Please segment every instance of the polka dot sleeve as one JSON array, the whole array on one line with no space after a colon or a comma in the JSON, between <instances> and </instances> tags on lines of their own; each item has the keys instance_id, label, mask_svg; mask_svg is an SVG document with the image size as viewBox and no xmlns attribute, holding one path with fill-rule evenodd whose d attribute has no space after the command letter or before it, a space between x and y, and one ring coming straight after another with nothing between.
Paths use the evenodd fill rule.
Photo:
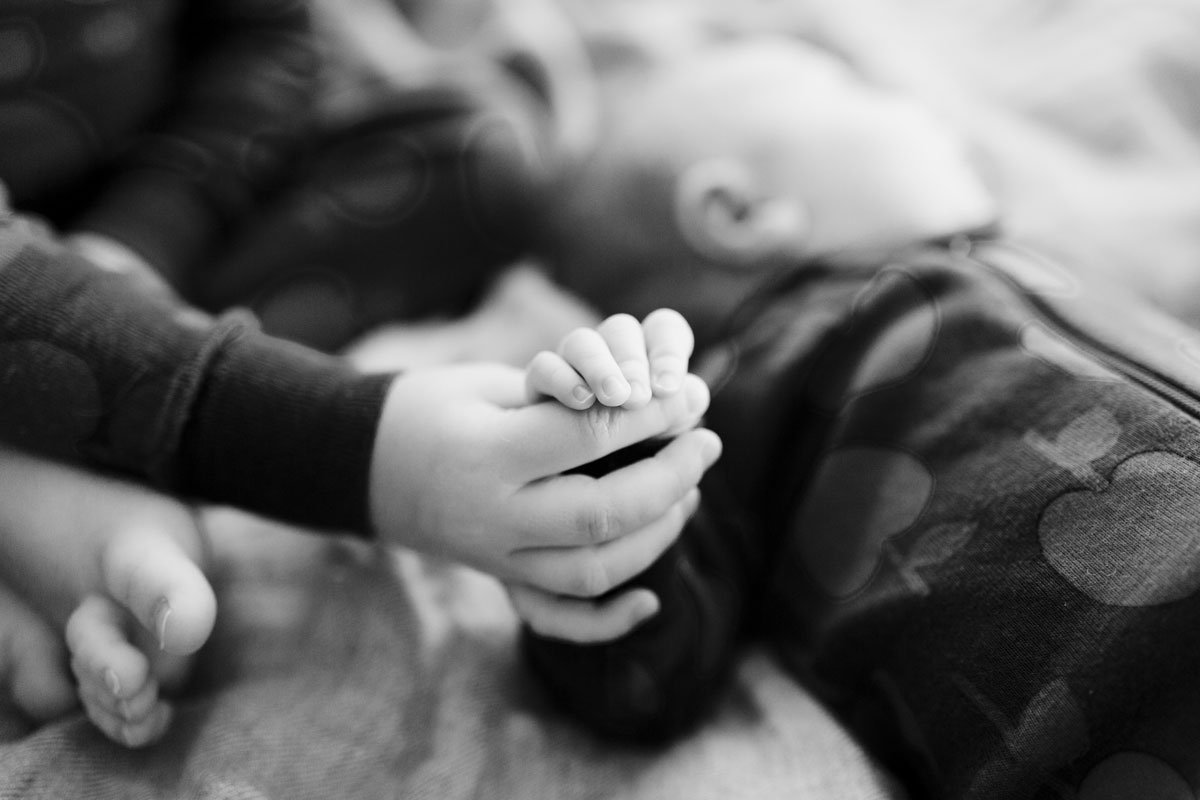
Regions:
<instances>
[{"instance_id":1,"label":"polka dot sleeve","mask_svg":"<svg viewBox=\"0 0 1200 800\"><path fill-rule=\"evenodd\" d=\"M319 65L306 4L297 0L211 0L185 4L172 32L186 43L169 103L156 126L141 133L123 157L120 170L79 224L82 229L101 233L127 244L176 285L183 285L190 270L196 268L231 225L251 213L256 197L282 179L313 133L312 111Z\"/></svg>"},{"instance_id":2,"label":"polka dot sleeve","mask_svg":"<svg viewBox=\"0 0 1200 800\"><path fill-rule=\"evenodd\" d=\"M178 303L172 296L129 275L105 272L56 243L49 232L27 219L0 215L0 440L48 456L91 464L145 478L157 486L214 502L226 503L306 525L366 531L368 473L375 432L390 376L361 376L337 360L261 335L250 318L233 314L215 320Z\"/></svg>"}]
</instances>

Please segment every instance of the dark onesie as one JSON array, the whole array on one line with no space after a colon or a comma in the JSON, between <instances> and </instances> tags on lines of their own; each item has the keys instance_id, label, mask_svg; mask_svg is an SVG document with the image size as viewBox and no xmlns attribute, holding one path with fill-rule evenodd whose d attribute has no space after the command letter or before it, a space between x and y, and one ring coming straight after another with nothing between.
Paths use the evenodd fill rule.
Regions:
<instances>
[{"instance_id":1,"label":"dark onesie","mask_svg":"<svg viewBox=\"0 0 1200 800\"><path fill-rule=\"evenodd\" d=\"M904 253L874 269L805 267L737 311L721 344L700 358L715 391L707 423L725 440L724 457L704 478L702 509L667 556L636 582L651 586L664 598L659 617L614 644L582 647L527 635L526 654L556 698L597 729L623 737L662 739L701 720L745 636L771 642L795 676L838 712L861 739L908 781L913 798L1005 798L1192 797L1200 773L1200 408L1200 334L1079 276L1058 262L1003 239L980 239Z\"/></svg>"}]
</instances>

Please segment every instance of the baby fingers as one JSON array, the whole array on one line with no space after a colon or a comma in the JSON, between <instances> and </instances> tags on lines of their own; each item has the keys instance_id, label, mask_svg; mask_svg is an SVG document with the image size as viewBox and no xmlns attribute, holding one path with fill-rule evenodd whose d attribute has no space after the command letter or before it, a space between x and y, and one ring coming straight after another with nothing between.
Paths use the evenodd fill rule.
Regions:
<instances>
[{"instance_id":1,"label":"baby fingers","mask_svg":"<svg viewBox=\"0 0 1200 800\"><path fill-rule=\"evenodd\" d=\"M557 353L580 375L602 404L612 407L624 404L632 396L632 387L622 371L608 341L597 329L579 328L568 334L563 340Z\"/></svg>"},{"instance_id":2,"label":"baby fingers","mask_svg":"<svg viewBox=\"0 0 1200 800\"><path fill-rule=\"evenodd\" d=\"M649 364L647 356L647 345L642 328L635 318L627 314L618 314L605 319L596 329L604 340L623 377L630 387L629 395L622 405L628 408L639 408L645 406L651 399Z\"/></svg>"},{"instance_id":3,"label":"baby fingers","mask_svg":"<svg viewBox=\"0 0 1200 800\"><path fill-rule=\"evenodd\" d=\"M649 590L641 588L623 592L612 598L599 601L581 600L548 593L526 586L511 584L508 588L511 601L519 616L539 635L579 643L598 643L612 640L624 635L659 611L658 597Z\"/></svg>"},{"instance_id":4,"label":"baby fingers","mask_svg":"<svg viewBox=\"0 0 1200 800\"><path fill-rule=\"evenodd\" d=\"M684 316L671 309L663 308L650 313L642 323L645 341L645 347L649 362L649 373L654 395L661 396L677 391L681 384L683 377L688 371L688 363L694 349L694 335Z\"/></svg>"},{"instance_id":5,"label":"baby fingers","mask_svg":"<svg viewBox=\"0 0 1200 800\"><path fill-rule=\"evenodd\" d=\"M530 397L534 399L544 396L552 397L565 406L577 410L585 410L594 404L596 397L595 393L572 366L559 354L548 351L541 351L535 355L528 366L526 373L526 384Z\"/></svg>"}]
</instances>

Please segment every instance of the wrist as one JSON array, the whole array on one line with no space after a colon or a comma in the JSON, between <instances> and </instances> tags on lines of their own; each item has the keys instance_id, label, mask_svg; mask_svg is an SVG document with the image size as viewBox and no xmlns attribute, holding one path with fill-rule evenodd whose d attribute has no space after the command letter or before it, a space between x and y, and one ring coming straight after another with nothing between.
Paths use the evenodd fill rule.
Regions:
<instances>
[{"instance_id":1,"label":"wrist","mask_svg":"<svg viewBox=\"0 0 1200 800\"><path fill-rule=\"evenodd\" d=\"M382 401L380 416L373 443L368 479L367 506L368 524L373 535L380 540L393 544L405 545L410 543L404 533L414 531L416 511L414 498L408 497L407 487L412 486L413 478L405 469L412 466L411 459L399 458L398 453L411 453L409 425L421 423L420 414L413 409L409 401L408 385L412 380L411 375L399 374L394 376Z\"/></svg>"}]
</instances>

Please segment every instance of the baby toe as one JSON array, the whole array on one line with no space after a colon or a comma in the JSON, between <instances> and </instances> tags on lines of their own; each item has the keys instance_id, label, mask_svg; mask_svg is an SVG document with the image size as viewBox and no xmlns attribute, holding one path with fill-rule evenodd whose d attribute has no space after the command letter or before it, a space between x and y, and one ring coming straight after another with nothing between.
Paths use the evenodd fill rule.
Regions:
<instances>
[{"instance_id":1,"label":"baby toe","mask_svg":"<svg viewBox=\"0 0 1200 800\"><path fill-rule=\"evenodd\" d=\"M90 696L81 693L81 699L88 717L104 735L113 741L131 748L140 748L158 741L167 730L172 716L172 711L169 705L161 701L156 702L146 714L136 720L129 720L119 713L115 713L100 703L94 702Z\"/></svg>"},{"instance_id":2,"label":"baby toe","mask_svg":"<svg viewBox=\"0 0 1200 800\"><path fill-rule=\"evenodd\" d=\"M127 723L139 722L151 714L159 700L159 689L158 682L151 678L144 683L141 688L127 697L113 692L111 685L102 685L94 680L80 680L78 686L78 696L85 706L101 709Z\"/></svg>"},{"instance_id":3,"label":"baby toe","mask_svg":"<svg viewBox=\"0 0 1200 800\"><path fill-rule=\"evenodd\" d=\"M106 590L131 613L153 637L159 648L173 654L190 654L200 648L210 635L215 620L216 602L212 589L196 561L198 554L193 554L184 543L186 537L199 538L191 515L181 513L180 518L132 525L109 541L103 556L103 576Z\"/></svg>"},{"instance_id":4,"label":"baby toe","mask_svg":"<svg viewBox=\"0 0 1200 800\"><path fill-rule=\"evenodd\" d=\"M144 653L131 643L126 633L126 613L109 599L96 595L89 595L67 620L66 640L71 656L71 667L80 685L92 689L98 696L106 695L115 701L128 700L140 693L150 679L149 663Z\"/></svg>"}]
</instances>

